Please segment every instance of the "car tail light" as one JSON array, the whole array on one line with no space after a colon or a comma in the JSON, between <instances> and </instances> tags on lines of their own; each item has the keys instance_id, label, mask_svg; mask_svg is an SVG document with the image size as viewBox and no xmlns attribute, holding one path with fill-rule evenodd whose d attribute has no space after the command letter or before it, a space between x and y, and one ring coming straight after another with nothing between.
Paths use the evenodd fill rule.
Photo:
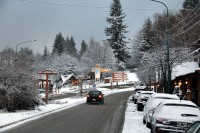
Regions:
<instances>
[{"instance_id":1,"label":"car tail light","mask_svg":"<svg viewBox=\"0 0 200 133\"><path fill-rule=\"evenodd\" d=\"M102 98L102 95L97 96L100 98Z\"/></svg>"}]
</instances>

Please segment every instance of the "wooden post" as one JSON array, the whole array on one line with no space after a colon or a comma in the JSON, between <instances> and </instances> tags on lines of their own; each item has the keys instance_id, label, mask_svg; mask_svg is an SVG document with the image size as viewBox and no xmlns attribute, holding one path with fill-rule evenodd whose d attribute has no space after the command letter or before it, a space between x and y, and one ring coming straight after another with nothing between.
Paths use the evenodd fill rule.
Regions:
<instances>
[{"instance_id":1,"label":"wooden post","mask_svg":"<svg viewBox=\"0 0 200 133\"><path fill-rule=\"evenodd\" d=\"M47 101L45 101L47 105L48 101L48 92L49 88L48 79L48 73L46 73L46 99L45 100Z\"/></svg>"}]
</instances>

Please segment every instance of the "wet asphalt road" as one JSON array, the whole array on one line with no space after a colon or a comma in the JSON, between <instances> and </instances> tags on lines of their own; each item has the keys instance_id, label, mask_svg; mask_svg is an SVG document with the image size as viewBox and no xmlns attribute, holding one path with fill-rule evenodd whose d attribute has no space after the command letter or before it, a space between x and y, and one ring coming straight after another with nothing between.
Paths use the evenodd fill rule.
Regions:
<instances>
[{"instance_id":1,"label":"wet asphalt road","mask_svg":"<svg viewBox=\"0 0 200 133\"><path fill-rule=\"evenodd\" d=\"M88 105L85 103L78 106L51 114L38 119L19 126L11 129L4 132L2 133L121 133L122 131L124 119L124 114L126 107L126 102L129 97L132 93L133 92L121 92L123 93L118 93L110 95L105 97L105 101L104 105L99 105L95 104L91 105Z\"/></svg>"}]
</instances>

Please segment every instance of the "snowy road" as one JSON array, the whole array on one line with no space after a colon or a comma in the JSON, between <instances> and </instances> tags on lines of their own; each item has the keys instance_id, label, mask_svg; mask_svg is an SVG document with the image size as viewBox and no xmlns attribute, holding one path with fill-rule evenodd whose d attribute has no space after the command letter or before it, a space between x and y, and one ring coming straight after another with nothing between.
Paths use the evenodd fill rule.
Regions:
<instances>
[{"instance_id":1,"label":"snowy road","mask_svg":"<svg viewBox=\"0 0 200 133\"><path fill-rule=\"evenodd\" d=\"M4 132L7 133L28 133L26 132L33 133L63 133L67 132L72 133L94 133L92 132L99 133L121 133L123 125L123 114L125 110L125 107L127 99L131 94L133 92L121 92L123 93L118 93L110 95L106 97L105 98L105 104L103 105L88 105L85 103L70 109L65 110L42 117L42 118L38 119L8 130Z\"/></svg>"}]
</instances>

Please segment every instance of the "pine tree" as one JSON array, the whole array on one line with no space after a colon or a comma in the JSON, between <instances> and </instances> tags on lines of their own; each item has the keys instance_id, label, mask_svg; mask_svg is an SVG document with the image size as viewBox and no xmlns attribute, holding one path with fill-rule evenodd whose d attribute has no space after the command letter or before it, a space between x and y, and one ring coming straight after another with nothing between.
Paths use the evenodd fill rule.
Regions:
<instances>
[{"instance_id":1,"label":"pine tree","mask_svg":"<svg viewBox=\"0 0 200 133\"><path fill-rule=\"evenodd\" d=\"M111 47L112 47L113 51L114 54L117 59L117 64L125 63L126 58L130 57L129 54L127 46L126 47L127 41L126 43L125 38L126 40L125 33L129 32L127 31L126 30L127 26L124 24L123 24L125 16L122 12L120 0L113 0L113 3L111 3L110 10L110 17L107 17L106 20L111 26L105 29L105 33L109 38L107 40ZM119 68L120 70L120 66L118 66Z\"/></svg>"},{"instance_id":2,"label":"pine tree","mask_svg":"<svg viewBox=\"0 0 200 133\"><path fill-rule=\"evenodd\" d=\"M186 9L193 9L197 7L198 6L199 0L185 0L183 3L183 8Z\"/></svg>"},{"instance_id":3,"label":"pine tree","mask_svg":"<svg viewBox=\"0 0 200 133\"><path fill-rule=\"evenodd\" d=\"M82 40L80 52L80 56L82 56L85 51L86 51L88 46L87 45L84 40Z\"/></svg>"},{"instance_id":4,"label":"pine tree","mask_svg":"<svg viewBox=\"0 0 200 133\"><path fill-rule=\"evenodd\" d=\"M142 40L140 48L141 51L145 52L146 51L150 51L148 50L153 49L154 41L154 33L152 27L153 29L152 23L149 17L145 22L143 26L142 35Z\"/></svg>"},{"instance_id":5,"label":"pine tree","mask_svg":"<svg viewBox=\"0 0 200 133\"><path fill-rule=\"evenodd\" d=\"M52 52L53 54L56 53L59 55L61 55L64 50L64 42L65 42L61 32L59 32L56 36L55 41L53 47L53 51Z\"/></svg>"},{"instance_id":6,"label":"pine tree","mask_svg":"<svg viewBox=\"0 0 200 133\"><path fill-rule=\"evenodd\" d=\"M49 51L47 50L47 46L45 46L43 57L44 61L45 60L47 59L49 55Z\"/></svg>"},{"instance_id":7,"label":"pine tree","mask_svg":"<svg viewBox=\"0 0 200 133\"><path fill-rule=\"evenodd\" d=\"M71 51L69 51L71 56L76 57L77 57L77 50L75 46L76 46L76 44L72 36L71 35L69 46L69 50Z\"/></svg>"}]
</instances>

